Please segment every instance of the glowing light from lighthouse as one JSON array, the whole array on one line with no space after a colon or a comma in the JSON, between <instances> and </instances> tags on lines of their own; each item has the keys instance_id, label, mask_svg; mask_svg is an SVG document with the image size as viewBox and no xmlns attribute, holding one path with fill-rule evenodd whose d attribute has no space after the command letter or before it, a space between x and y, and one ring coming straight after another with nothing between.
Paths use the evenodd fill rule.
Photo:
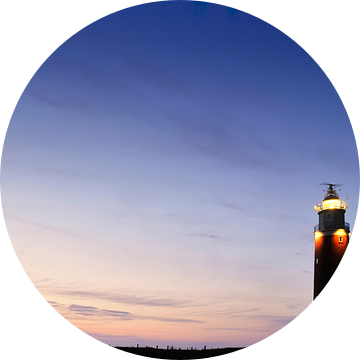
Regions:
<instances>
[{"instance_id":1,"label":"glowing light from lighthouse","mask_svg":"<svg viewBox=\"0 0 360 360\"><path fill-rule=\"evenodd\" d=\"M314 206L314 209L317 211L327 210L336 209L342 209L346 210L347 206L347 204L346 204L339 199L327 199L329 200L324 200L323 202L319 204Z\"/></svg>"},{"instance_id":2,"label":"glowing light from lighthouse","mask_svg":"<svg viewBox=\"0 0 360 360\"><path fill-rule=\"evenodd\" d=\"M347 236L347 234L345 230L343 229L338 229L334 234L334 235L339 236Z\"/></svg>"}]
</instances>

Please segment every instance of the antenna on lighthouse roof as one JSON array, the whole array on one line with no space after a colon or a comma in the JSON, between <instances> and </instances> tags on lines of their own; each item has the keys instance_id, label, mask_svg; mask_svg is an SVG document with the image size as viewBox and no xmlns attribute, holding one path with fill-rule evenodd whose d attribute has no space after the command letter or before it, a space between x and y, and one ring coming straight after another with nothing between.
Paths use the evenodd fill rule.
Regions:
<instances>
[{"instance_id":1,"label":"antenna on lighthouse roof","mask_svg":"<svg viewBox=\"0 0 360 360\"><path fill-rule=\"evenodd\" d=\"M324 185L328 186L327 190L327 194L325 196L324 200L328 198L335 198L339 199L339 197L337 193L336 192L336 187L344 185L342 184L338 184L326 183L322 183L318 185ZM341 191L341 189L338 190Z\"/></svg>"},{"instance_id":2,"label":"antenna on lighthouse roof","mask_svg":"<svg viewBox=\"0 0 360 360\"><path fill-rule=\"evenodd\" d=\"M331 191L335 191L335 188L341 186L343 186L343 184L337 184L327 183L324 182L319 184L320 185L326 185L328 186L328 190Z\"/></svg>"}]
</instances>

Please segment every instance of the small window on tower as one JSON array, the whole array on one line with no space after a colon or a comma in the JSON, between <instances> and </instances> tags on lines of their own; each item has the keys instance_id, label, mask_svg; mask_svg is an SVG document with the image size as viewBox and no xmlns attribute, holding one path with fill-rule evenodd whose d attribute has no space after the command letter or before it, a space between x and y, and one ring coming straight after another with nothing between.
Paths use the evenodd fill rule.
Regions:
<instances>
[{"instance_id":1,"label":"small window on tower","mask_svg":"<svg viewBox=\"0 0 360 360\"><path fill-rule=\"evenodd\" d=\"M343 237L339 237L339 244L342 244L343 242Z\"/></svg>"},{"instance_id":2,"label":"small window on tower","mask_svg":"<svg viewBox=\"0 0 360 360\"><path fill-rule=\"evenodd\" d=\"M318 264L318 259L316 259L316 264Z\"/></svg>"}]
</instances>

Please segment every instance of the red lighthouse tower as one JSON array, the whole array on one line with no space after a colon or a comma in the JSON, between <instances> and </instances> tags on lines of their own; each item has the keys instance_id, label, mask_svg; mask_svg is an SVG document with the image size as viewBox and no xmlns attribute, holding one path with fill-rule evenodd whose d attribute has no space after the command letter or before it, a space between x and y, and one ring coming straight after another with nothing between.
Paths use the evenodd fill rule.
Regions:
<instances>
[{"instance_id":1,"label":"red lighthouse tower","mask_svg":"<svg viewBox=\"0 0 360 360\"><path fill-rule=\"evenodd\" d=\"M350 231L350 227L349 223L345 222L345 215L347 204L341 201L339 196L335 190L336 184L323 184L328 186L327 192L322 202L314 207L319 216L319 223L314 227L315 243L314 285L314 300L326 285L336 270L341 260L349 242Z\"/></svg>"}]
</instances>

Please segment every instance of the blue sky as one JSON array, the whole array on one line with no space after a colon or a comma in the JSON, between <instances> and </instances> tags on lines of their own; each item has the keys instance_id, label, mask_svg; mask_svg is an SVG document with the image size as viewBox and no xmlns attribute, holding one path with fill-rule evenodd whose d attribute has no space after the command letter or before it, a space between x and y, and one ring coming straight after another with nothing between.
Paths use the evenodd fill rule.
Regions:
<instances>
[{"instance_id":1,"label":"blue sky","mask_svg":"<svg viewBox=\"0 0 360 360\"><path fill-rule=\"evenodd\" d=\"M2 200L9 233L20 260L31 279L47 300L75 325L103 341L128 345L141 341L148 345L173 343L184 347L206 343L216 346L247 346L269 335L289 322L310 304L312 297L313 227L318 221L312 205L322 200L322 189L318 184L324 181L343 183L341 198L349 197L348 222L354 224L358 195L358 161L354 137L345 109L329 80L313 60L288 37L269 25L247 14L220 6L193 2L161 2L134 7L108 16L90 25L72 37L48 58L25 89L12 118L4 146L2 168Z\"/></svg>"}]
</instances>

